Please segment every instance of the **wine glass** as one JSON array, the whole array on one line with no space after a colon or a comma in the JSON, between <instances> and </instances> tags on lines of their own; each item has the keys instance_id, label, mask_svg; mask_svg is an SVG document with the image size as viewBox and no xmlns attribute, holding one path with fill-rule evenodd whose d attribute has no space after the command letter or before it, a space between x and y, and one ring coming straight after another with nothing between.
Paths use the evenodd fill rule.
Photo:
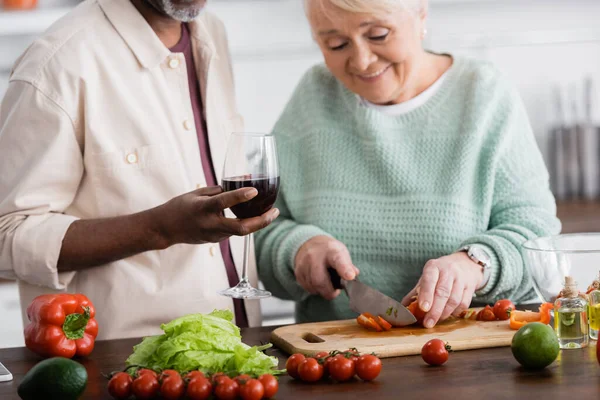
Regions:
<instances>
[{"instance_id":1,"label":"wine glass","mask_svg":"<svg viewBox=\"0 0 600 400\"><path fill-rule=\"evenodd\" d=\"M255 187L258 191L257 196L250 200L236 205L229 209L240 219L259 216L271 209L278 195L280 178L276 150L275 138L272 134L237 132L233 132L230 137L223 172L222 187L225 192L247 187ZM220 291L219 294L237 299L257 299L271 297L271 292L252 287L248 279L248 262L250 250L251 234L245 236L244 246L243 269L241 280L236 286Z\"/></svg>"}]
</instances>

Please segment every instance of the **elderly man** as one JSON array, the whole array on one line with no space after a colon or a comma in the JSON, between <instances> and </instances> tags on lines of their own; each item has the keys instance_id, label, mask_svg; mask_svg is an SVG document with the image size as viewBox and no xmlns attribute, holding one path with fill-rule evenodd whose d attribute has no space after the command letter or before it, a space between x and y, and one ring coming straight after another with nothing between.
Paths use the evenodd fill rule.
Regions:
<instances>
[{"instance_id":1,"label":"elderly man","mask_svg":"<svg viewBox=\"0 0 600 400\"><path fill-rule=\"evenodd\" d=\"M264 228L279 215L275 208L256 218L241 220L224 218L222 210L256 196L256 190L251 188L224 193L218 185L228 134L241 128L241 119L236 110L231 66L223 24L203 9L206 0L91 0L84 2L32 44L15 65L0 112L0 277L18 278L23 311L36 295L53 291L85 293L96 306L101 339L148 335L158 332L160 324L183 314L232 308L239 326L260 324L259 304L218 296L217 291L238 282L237 266L241 267L243 241L237 236ZM256 281L256 272L252 267L250 279Z\"/></svg>"}]
</instances>

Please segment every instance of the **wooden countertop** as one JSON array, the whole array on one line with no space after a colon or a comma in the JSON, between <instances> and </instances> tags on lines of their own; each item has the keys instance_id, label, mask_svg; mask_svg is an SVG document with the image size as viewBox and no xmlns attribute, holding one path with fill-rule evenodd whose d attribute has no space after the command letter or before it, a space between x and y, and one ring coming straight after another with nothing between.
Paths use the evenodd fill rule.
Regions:
<instances>
[{"instance_id":1,"label":"wooden countertop","mask_svg":"<svg viewBox=\"0 0 600 400\"><path fill-rule=\"evenodd\" d=\"M584 399L597 398L600 388L600 370L595 354L595 341L587 349L562 350L557 361L544 370L535 372L523 370L514 359L509 347L454 352L443 367L428 367L419 356L412 356L383 359L383 369L379 377L371 383L356 381L345 383L329 383L307 384L293 380L286 376L280 378L280 389L275 399L296 400L314 399L345 400L372 398L383 399L484 399L518 399L541 398L545 400ZM81 361L88 371L89 379L88 386L82 399L107 400L111 398L107 391L107 380L100 374L122 369L125 360L140 339L100 341L90 357ZM0 398L4 400L18 400L17 388L25 373L40 359L25 348L0 350L0 359L15 376L12 382L0 383ZM268 342L273 327L242 329L244 343L252 345ZM287 356L275 348L267 353L280 358L280 367L284 367Z\"/></svg>"}]
</instances>

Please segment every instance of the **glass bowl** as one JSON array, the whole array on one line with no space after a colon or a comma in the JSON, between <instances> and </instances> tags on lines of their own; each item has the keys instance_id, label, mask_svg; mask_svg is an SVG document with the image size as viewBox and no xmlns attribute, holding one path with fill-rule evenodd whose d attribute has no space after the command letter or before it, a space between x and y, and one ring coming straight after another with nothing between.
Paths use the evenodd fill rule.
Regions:
<instances>
[{"instance_id":1,"label":"glass bowl","mask_svg":"<svg viewBox=\"0 0 600 400\"><path fill-rule=\"evenodd\" d=\"M578 234L566 234L549 237L543 237L530 240L524 243L521 250L526 265L533 279L534 288L542 302L554 302L558 294L563 288L566 276L573 276L577 282L579 291L585 293L594 280L598 278L600 270L600 233L582 233Z\"/></svg>"}]
</instances>

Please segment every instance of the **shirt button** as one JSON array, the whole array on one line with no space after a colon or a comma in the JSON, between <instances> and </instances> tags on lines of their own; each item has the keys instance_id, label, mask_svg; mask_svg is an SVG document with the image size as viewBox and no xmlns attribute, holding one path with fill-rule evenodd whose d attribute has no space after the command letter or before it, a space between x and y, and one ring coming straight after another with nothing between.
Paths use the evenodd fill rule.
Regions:
<instances>
[{"instance_id":1,"label":"shirt button","mask_svg":"<svg viewBox=\"0 0 600 400\"><path fill-rule=\"evenodd\" d=\"M129 153L126 157L126 159L127 163L132 164L133 164L137 163L138 159L137 154L133 153Z\"/></svg>"},{"instance_id":2,"label":"shirt button","mask_svg":"<svg viewBox=\"0 0 600 400\"><path fill-rule=\"evenodd\" d=\"M214 257L216 253L216 248L215 246L211 246L209 249L209 253L211 257Z\"/></svg>"},{"instance_id":3,"label":"shirt button","mask_svg":"<svg viewBox=\"0 0 600 400\"><path fill-rule=\"evenodd\" d=\"M183 125L185 130L190 131L192 129L192 125L191 121L186 119L186 120L183 121Z\"/></svg>"},{"instance_id":4,"label":"shirt button","mask_svg":"<svg viewBox=\"0 0 600 400\"><path fill-rule=\"evenodd\" d=\"M171 58L168 63L168 64L171 69L177 69L180 63L178 59L176 58Z\"/></svg>"}]
</instances>

